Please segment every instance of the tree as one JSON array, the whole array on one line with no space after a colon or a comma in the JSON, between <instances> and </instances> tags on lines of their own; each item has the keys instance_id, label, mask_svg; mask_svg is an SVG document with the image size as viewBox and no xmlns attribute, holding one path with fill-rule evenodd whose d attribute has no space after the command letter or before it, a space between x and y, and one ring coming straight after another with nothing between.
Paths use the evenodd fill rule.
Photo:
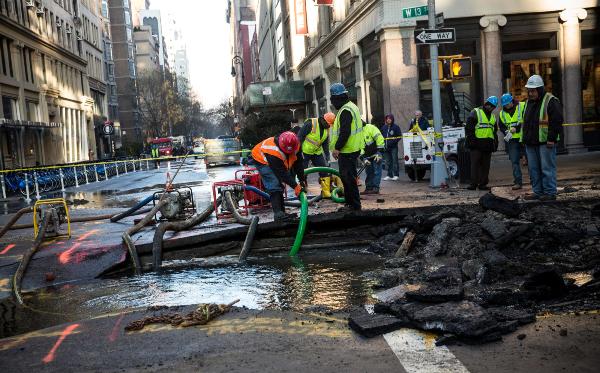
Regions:
<instances>
[{"instance_id":1,"label":"tree","mask_svg":"<svg viewBox=\"0 0 600 373\"><path fill-rule=\"evenodd\" d=\"M175 124L181 122L183 118L183 112L179 95L172 83L169 79L165 79L162 72L157 70L148 70L140 72L138 76L137 82L142 125L143 130L147 136L154 137L161 137L170 135L170 132Z\"/></svg>"}]
</instances>

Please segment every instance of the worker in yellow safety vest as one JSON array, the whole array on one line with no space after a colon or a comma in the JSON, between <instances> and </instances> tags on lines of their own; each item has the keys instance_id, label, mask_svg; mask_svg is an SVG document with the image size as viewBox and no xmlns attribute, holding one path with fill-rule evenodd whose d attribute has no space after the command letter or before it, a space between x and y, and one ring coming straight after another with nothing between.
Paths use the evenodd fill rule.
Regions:
<instances>
[{"instance_id":1,"label":"worker in yellow safety vest","mask_svg":"<svg viewBox=\"0 0 600 373\"><path fill-rule=\"evenodd\" d=\"M364 146L363 131L363 124L358 107L349 98L348 92L342 83L335 83L330 86L330 92L331 102L334 107L338 111L331 131L330 146L334 159L338 160L339 171L341 180L344 187L345 206L341 209L344 211L356 211L361 209L360 195L357 183L358 172L356 167L359 155Z\"/></svg>"},{"instance_id":2,"label":"worker in yellow safety vest","mask_svg":"<svg viewBox=\"0 0 600 373\"><path fill-rule=\"evenodd\" d=\"M298 137L301 144L301 149L304 159L303 166L306 170L310 163L316 167L328 167L329 163L329 138L328 133L335 120L335 114L331 113L327 113L320 117L307 119L301 128L298 133ZM321 189L323 198L331 198L331 178L328 173L319 172Z\"/></svg>"},{"instance_id":3,"label":"worker in yellow safety vest","mask_svg":"<svg viewBox=\"0 0 600 373\"><path fill-rule=\"evenodd\" d=\"M520 162L522 150L521 140L523 116L525 104L514 99L510 93L504 93L501 98L502 109L499 114L500 124L500 129L504 134L504 140L505 140L510 160L512 164L513 180L512 190L517 190L522 189L522 174Z\"/></svg>"},{"instance_id":4,"label":"worker in yellow safety vest","mask_svg":"<svg viewBox=\"0 0 600 373\"><path fill-rule=\"evenodd\" d=\"M483 106L473 109L467 120L465 130L466 144L470 151L471 167L471 181L470 186L466 189L473 190L488 190L489 174L492 152L497 151L498 145L497 133L498 129L493 111L498 105L498 98L495 96L490 96L485 102Z\"/></svg>"},{"instance_id":5,"label":"worker in yellow safety vest","mask_svg":"<svg viewBox=\"0 0 600 373\"><path fill-rule=\"evenodd\" d=\"M361 153L360 157L365 165L366 176L365 185L365 190L361 193L362 195L379 194L380 185L382 173L382 154L385 148L385 140L380 130L374 124L365 124L363 129L365 146Z\"/></svg>"},{"instance_id":6,"label":"worker in yellow safety vest","mask_svg":"<svg viewBox=\"0 0 600 373\"><path fill-rule=\"evenodd\" d=\"M562 107L559 100L550 93L545 91L542 77L538 75L531 75L525 86L529 97L524 106L524 115L522 129L522 141L525 145L528 162L529 174L534 194L526 198L543 200L543 201L556 199L557 189L557 175L556 158L557 146L563 131L563 122Z\"/></svg>"}]
</instances>

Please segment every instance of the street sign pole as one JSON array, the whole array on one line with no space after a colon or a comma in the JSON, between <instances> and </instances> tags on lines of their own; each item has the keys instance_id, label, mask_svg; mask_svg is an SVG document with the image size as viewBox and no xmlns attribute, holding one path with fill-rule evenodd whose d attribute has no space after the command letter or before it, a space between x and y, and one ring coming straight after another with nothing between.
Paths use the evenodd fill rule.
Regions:
<instances>
[{"instance_id":1,"label":"street sign pole","mask_svg":"<svg viewBox=\"0 0 600 373\"><path fill-rule=\"evenodd\" d=\"M435 145L434 154L439 154L442 150L443 146L442 127L441 107L440 86L438 71L438 44L430 44L431 73L432 89L432 101L434 128L434 141ZM444 164L444 160L439 156L435 156L431 171L431 177L430 186L436 188L445 184L448 176ZM436 23L435 0L428 0L428 18L429 28L436 29ZM438 146L442 143L442 147Z\"/></svg>"}]
</instances>

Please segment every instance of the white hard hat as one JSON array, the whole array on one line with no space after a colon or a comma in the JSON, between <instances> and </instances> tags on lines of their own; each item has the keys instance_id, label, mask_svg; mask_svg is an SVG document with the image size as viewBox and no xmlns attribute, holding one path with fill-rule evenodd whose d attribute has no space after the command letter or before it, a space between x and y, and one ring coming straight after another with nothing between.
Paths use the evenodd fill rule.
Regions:
<instances>
[{"instance_id":1,"label":"white hard hat","mask_svg":"<svg viewBox=\"0 0 600 373\"><path fill-rule=\"evenodd\" d=\"M538 75L533 75L531 76L530 76L525 86L527 88L535 88L544 87L544 83L542 77Z\"/></svg>"}]
</instances>

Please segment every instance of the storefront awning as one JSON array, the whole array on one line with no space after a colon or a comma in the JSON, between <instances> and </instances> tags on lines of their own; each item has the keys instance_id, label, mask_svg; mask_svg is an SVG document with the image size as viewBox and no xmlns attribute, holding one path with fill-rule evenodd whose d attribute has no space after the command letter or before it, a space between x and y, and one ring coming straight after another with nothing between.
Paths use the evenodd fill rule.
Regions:
<instances>
[{"instance_id":1,"label":"storefront awning","mask_svg":"<svg viewBox=\"0 0 600 373\"><path fill-rule=\"evenodd\" d=\"M247 88L244 94L243 101L244 111L247 112L254 109L271 109L278 107L304 105L306 101L305 96L304 81L289 81L287 82L263 82L251 83Z\"/></svg>"}]
</instances>

